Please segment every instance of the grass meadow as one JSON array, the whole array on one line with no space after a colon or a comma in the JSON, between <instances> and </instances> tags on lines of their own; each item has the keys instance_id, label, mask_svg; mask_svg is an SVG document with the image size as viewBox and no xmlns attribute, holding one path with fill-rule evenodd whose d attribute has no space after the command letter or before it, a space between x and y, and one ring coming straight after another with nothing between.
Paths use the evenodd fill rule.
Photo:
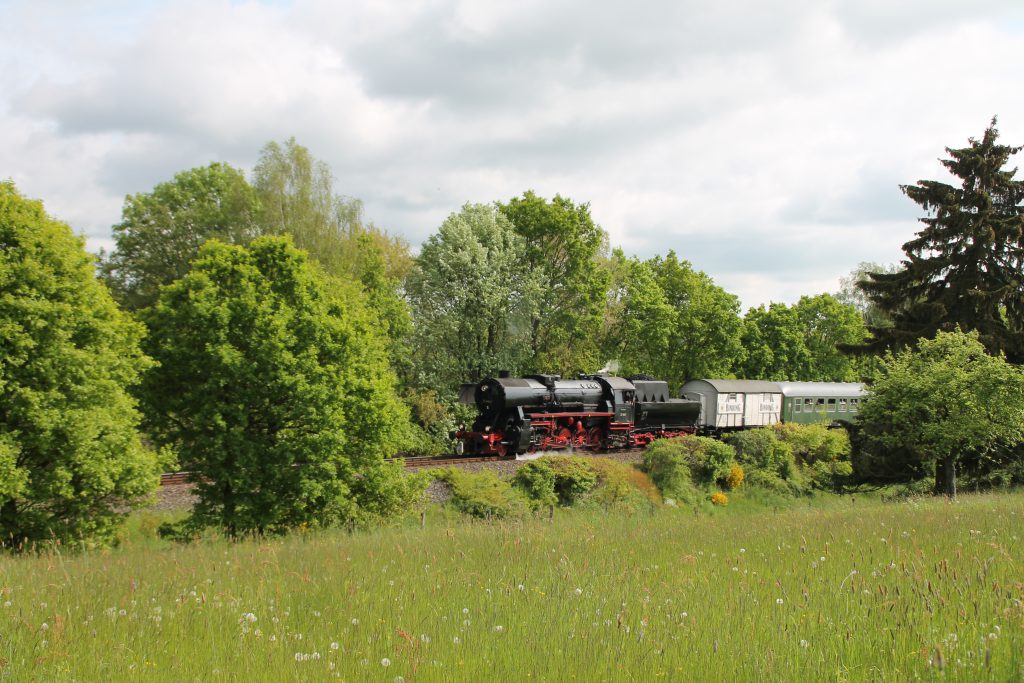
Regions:
<instances>
[{"instance_id":1,"label":"grass meadow","mask_svg":"<svg viewBox=\"0 0 1024 683\"><path fill-rule=\"evenodd\" d=\"M892 681L925 680L1003 681L1024 679L1024 607L1024 494L965 496L956 504L933 498L888 503L834 498L828 504L774 511L736 505L710 516L669 509L638 515L565 512L524 522L472 523L439 515L429 518L426 530L415 525L356 534L333 532L233 544L216 540L189 547L136 539L113 551L0 559L0 680L89 681L689 681L722 680Z\"/></svg>"}]
</instances>

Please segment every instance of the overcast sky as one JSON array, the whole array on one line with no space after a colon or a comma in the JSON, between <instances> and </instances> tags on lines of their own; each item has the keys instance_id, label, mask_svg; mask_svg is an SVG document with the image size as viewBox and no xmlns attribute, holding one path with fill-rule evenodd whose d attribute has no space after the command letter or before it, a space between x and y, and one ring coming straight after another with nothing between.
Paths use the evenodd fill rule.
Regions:
<instances>
[{"instance_id":1,"label":"overcast sky","mask_svg":"<svg viewBox=\"0 0 1024 683\"><path fill-rule=\"evenodd\" d=\"M126 194L146 190L188 168L223 160L250 172L264 143L294 137L333 168L337 192L364 200L366 218L417 245L464 203L505 200L527 189L589 203L595 219L627 253L647 257L673 249L749 306L832 290L861 261L895 262L917 227L918 208L900 193L898 184L944 177L938 159L946 146L963 146L997 115L1004 143L1024 144L1024 4L1017 0L757 0L597 2L593 0L471 0L235 2L68 2L0 0L0 173L86 236L91 249L108 248Z\"/></svg>"}]
</instances>

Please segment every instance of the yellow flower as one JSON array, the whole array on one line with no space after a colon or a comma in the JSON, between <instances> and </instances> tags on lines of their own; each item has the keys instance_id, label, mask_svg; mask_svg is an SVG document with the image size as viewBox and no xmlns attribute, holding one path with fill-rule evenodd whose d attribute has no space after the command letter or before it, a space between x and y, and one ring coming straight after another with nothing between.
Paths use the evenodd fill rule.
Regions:
<instances>
[{"instance_id":1,"label":"yellow flower","mask_svg":"<svg viewBox=\"0 0 1024 683\"><path fill-rule=\"evenodd\" d=\"M717 492L712 494L710 498L711 502L716 505L723 506L728 505L728 497L725 493L721 492Z\"/></svg>"},{"instance_id":2,"label":"yellow flower","mask_svg":"<svg viewBox=\"0 0 1024 683\"><path fill-rule=\"evenodd\" d=\"M732 466L726 478L726 484L730 490L734 490L740 486L743 482L745 477L744 469L739 465L737 464Z\"/></svg>"}]
</instances>

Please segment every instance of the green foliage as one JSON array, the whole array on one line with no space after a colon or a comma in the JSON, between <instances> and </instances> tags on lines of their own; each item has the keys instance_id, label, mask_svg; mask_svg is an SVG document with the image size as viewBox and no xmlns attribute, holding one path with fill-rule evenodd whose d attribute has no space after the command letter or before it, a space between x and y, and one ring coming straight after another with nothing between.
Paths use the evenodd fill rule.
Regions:
<instances>
[{"instance_id":1,"label":"green foliage","mask_svg":"<svg viewBox=\"0 0 1024 683\"><path fill-rule=\"evenodd\" d=\"M828 293L812 297L804 296L792 307L777 303L750 309L744 319L743 344L747 355L740 368L740 375L775 380L820 381L854 381L858 376L860 368L858 361L843 354L838 347L862 343L867 333L862 317L854 306L841 303Z\"/></svg>"},{"instance_id":2,"label":"green foliage","mask_svg":"<svg viewBox=\"0 0 1024 683\"><path fill-rule=\"evenodd\" d=\"M448 503L455 509L470 516L483 519L500 519L525 515L529 508L529 503L523 494L506 480L501 478L492 470L483 470L476 472L470 472L460 468L449 468L430 472L435 479L446 482L451 487L451 497Z\"/></svg>"},{"instance_id":3,"label":"green foliage","mask_svg":"<svg viewBox=\"0 0 1024 683\"><path fill-rule=\"evenodd\" d=\"M662 502L662 498L656 486L649 476L630 464L603 458L592 458L590 464L597 474L597 483L590 493L581 499L581 505L585 507L596 507L603 510L620 510L628 512L638 512L659 506Z\"/></svg>"},{"instance_id":4,"label":"green foliage","mask_svg":"<svg viewBox=\"0 0 1024 683\"><path fill-rule=\"evenodd\" d=\"M780 440L789 445L798 463L809 465L820 461L831 462L850 459L851 445L849 435L844 429L831 429L822 424L780 423L772 426Z\"/></svg>"},{"instance_id":5,"label":"green foliage","mask_svg":"<svg viewBox=\"0 0 1024 683\"><path fill-rule=\"evenodd\" d=\"M152 331L146 345L160 365L146 375L143 394L148 427L156 443L175 446L185 466L197 472L196 492L199 497L189 524L221 527L229 534L278 532L292 527L355 523L369 516L392 514L407 494L396 466L383 463L383 457L393 454L398 432L407 416L393 392L394 383L377 323L362 304L359 290L328 280L288 238L268 237L256 239L248 249L212 241L203 247L190 273L162 291L159 302L144 316Z\"/></svg>"},{"instance_id":6,"label":"green foliage","mask_svg":"<svg viewBox=\"0 0 1024 683\"><path fill-rule=\"evenodd\" d=\"M994 117L981 140L970 138L968 148L945 148L950 157L941 162L960 186L924 179L900 189L927 213L915 238L902 245L906 255L902 270L894 273L870 273L867 281L860 283L870 300L888 314L892 325L872 326L873 340L865 349L902 348L915 345L920 338L934 338L939 331L978 331L978 339L990 353L1003 352L1012 363L1024 363L1024 287L1021 276L1024 266L1024 181L1015 180L1016 169L1003 170L1012 156L1023 148L997 144L999 135Z\"/></svg>"},{"instance_id":7,"label":"green foliage","mask_svg":"<svg viewBox=\"0 0 1024 683\"><path fill-rule=\"evenodd\" d=\"M556 457L545 456L529 462L518 469L512 481L513 485L522 490L536 508L555 505L572 506L593 489L597 482L597 473L586 458L560 456Z\"/></svg>"},{"instance_id":8,"label":"green foliage","mask_svg":"<svg viewBox=\"0 0 1024 683\"><path fill-rule=\"evenodd\" d=\"M681 498L691 482L701 487L724 485L729 477L731 467L736 464L735 451L730 445L711 438L689 435L670 439L658 440L649 445L644 452L644 468L663 494Z\"/></svg>"},{"instance_id":9,"label":"green foliage","mask_svg":"<svg viewBox=\"0 0 1024 683\"><path fill-rule=\"evenodd\" d=\"M730 375L743 357L742 336L743 322L739 314L740 306L738 298L716 285L706 273L694 270L689 262L679 260L672 250L664 257L656 257L648 262L669 306L675 310L667 346L655 363L659 376L674 386L680 386L688 379L699 377L718 377Z\"/></svg>"},{"instance_id":10,"label":"green foliage","mask_svg":"<svg viewBox=\"0 0 1024 683\"><path fill-rule=\"evenodd\" d=\"M298 248L303 249L329 274L343 281L358 281L366 295L366 303L388 340L388 351L395 370L407 384L413 372L408 360L409 352L408 343L412 328L409 308L401 293L413 263L407 243L363 222L362 203L358 200L333 194L333 175L327 164L314 158L309 150L291 138L282 145L272 141L264 147L253 173L255 189L260 201L259 223L264 234L290 235Z\"/></svg>"},{"instance_id":11,"label":"green foliage","mask_svg":"<svg viewBox=\"0 0 1024 683\"><path fill-rule=\"evenodd\" d=\"M21 197L11 182L0 183L0 497L0 547L22 547L26 544L49 541L77 545L108 543L122 517L156 487L160 470L166 463L140 444L136 429L139 418L135 402L127 392L149 362L138 349L143 328L118 309L107 290L94 276L94 262L68 226L47 216L41 203Z\"/></svg>"},{"instance_id":12,"label":"green foliage","mask_svg":"<svg viewBox=\"0 0 1024 683\"><path fill-rule=\"evenodd\" d=\"M906 459L908 467L936 465L936 490L956 495L955 466L963 456L993 454L1011 449L1024 440L1024 371L1007 363L1005 359L988 355L977 334L939 332L932 340L921 340L917 350L906 349L883 360L882 368L871 388L870 398L861 407L859 418L866 461L882 461L883 467L892 458Z\"/></svg>"},{"instance_id":13,"label":"green foliage","mask_svg":"<svg viewBox=\"0 0 1024 683\"><path fill-rule=\"evenodd\" d=\"M410 275L408 290L416 324L413 352L418 370L417 385L453 392L460 383L477 381L502 369L518 371L530 361L529 321L533 319L538 293L538 276L523 266L526 246L506 217L492 206L467 204L459 213L450 215L423 246L414 272Z\"/></svg>"},{"instance_id":14,"label":"green foliage","mask_svg":"<svg viewBox=\"0 0 1024 683\"><path fill-rule=\"evenodd\" d=\"M789 444L779 439L773 428L758 428L728 434L724 437L729 445L734 447L738 462L744 465L748 484L760 486L762 482L770 483L774 478L778 478L799 489L803 484L802 476L794 457L793 449Z\"/></svg>"},{"instance_id":15,"label":"green foliage","mask_svg":"<svg viewBox=\"0 0 1024 683\"><path fill-rule=\"evenodd\" d=\"M156 185L152 191L128 196L125 201L121 222L112 227L116 248L101 264L102 276L119 302L130 310L138 310L154 303L161 287L178 279L187 273L202 243L215 238L227 243L246 244L259 233L255 222L260 207L256 195L241 171L226 164L213 163L176 174L173 180Z\"/></svg>"},{"instance_id":16,"label":"green foliage","mask_svg":"<svg viewBox=\"0 0 1024 683\"><path fill-rule=\"evenodd\" d=\"M677 312L668 301L656 278L652 265L634 258L628 260L620 249L615 249L607 266L613 275L603 336L605 357L618 360L622 375L643 374L657 375L659 361L667 355L678 316Z\"/></svg>"},{"instance_id":17,"label":"green foliage","mask_svg":"<svg viewBox=\"0 0 1024 683\"><path fill-rule=\"evenodd\" d=\"M577 372L594 370L602 364L597 343L608 284L608 272L597 266L597 259L607 251L607 234L594 223L587 204L574 204L571 200L557 195L549 201L527 190L523 195L498 206L499 211L509 220L525 243L522 267L537 276L538 300L529 320L529 340L532 357L525 361L526 367L570 376Z\"/></svg>"}]
</instances>

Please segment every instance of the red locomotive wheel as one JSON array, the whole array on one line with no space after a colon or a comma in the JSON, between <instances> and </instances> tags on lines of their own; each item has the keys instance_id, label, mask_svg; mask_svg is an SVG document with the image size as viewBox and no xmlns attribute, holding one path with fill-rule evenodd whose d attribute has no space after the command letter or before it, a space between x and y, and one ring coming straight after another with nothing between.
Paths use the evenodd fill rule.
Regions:
<instances>
[{"instance_id":1,"label":"red locomotive wheel","mask_svg":"<svg viewBox=\"0 0 1024 683\"><path fill-rule=\"evenodd\" d=\"M587 432L586 439L586 446L591 449L598 450L605 448L603 428L599 427L593 427Z\"/></svg>"},{"instance_id":2,"label":"red locomotive wheel","mask_svg":"<svg viewBox=\"0 0 1024 683\"><path fill-rule=\"evenodd\" d=\"M567 428L562 428L557 432L557 436L559 443L559 447L567 447L571 444L572 440L572 431Z\"/></svg>"}]
</instances>

